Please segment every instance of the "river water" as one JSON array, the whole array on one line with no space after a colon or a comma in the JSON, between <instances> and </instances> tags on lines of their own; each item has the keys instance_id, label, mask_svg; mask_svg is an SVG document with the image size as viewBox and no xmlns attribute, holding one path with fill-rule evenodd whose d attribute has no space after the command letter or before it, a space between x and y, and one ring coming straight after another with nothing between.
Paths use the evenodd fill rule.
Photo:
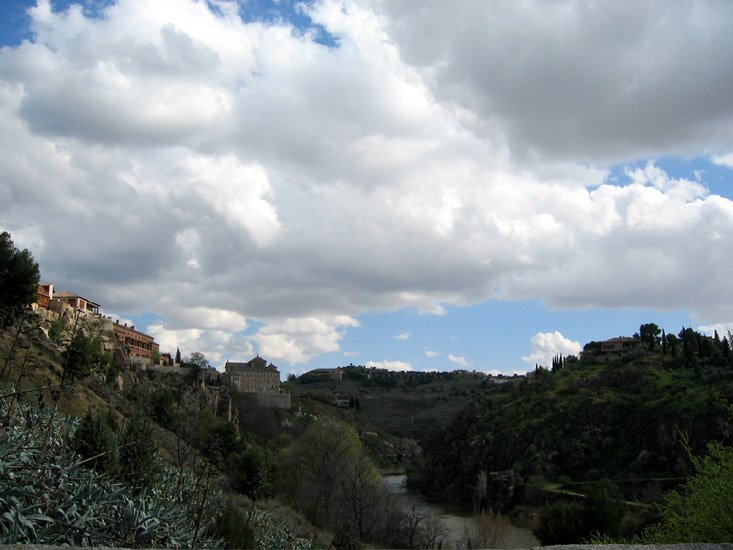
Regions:
<instances>
[{"instance_id":1,"label":"river water","mask_svg":"<svg viewBox=\"0 0 733 550\"><path fill-rule=\"evenodd\" d=\"M467 548L467 537L471 537L475 541L475 534L478 529L479 523L477 518L464 509L456 506L427 502L421 496L408 492L406 485L406 475L387 475L382 478L389 492L404 500L404 509L414 507L420 511L431 512L439 516L445 526L447 534L442 543L442 549ZM494 548L510 549L529 548L539 546L539 542L533 535L530 529L510 524L504 531L503 536L495 543L490 546ZM477 548L475 542L472 547Z\"/></svg>"}]
</instances>

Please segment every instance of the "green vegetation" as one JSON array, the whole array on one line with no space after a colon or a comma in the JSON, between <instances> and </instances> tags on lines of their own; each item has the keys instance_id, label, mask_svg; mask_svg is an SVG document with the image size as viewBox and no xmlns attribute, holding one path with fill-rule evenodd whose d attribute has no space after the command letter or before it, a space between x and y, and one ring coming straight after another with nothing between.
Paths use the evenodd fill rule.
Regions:
<instances>
[{"instance_id":1,"label":"green vegetation","mask_svg":"<svg viewBox=\"0 0 733 550\"><path fill-rule=\"evenodd\" d=\"M200 491L191 475L179 480L161 465L149 489L134 493L127 486L92 469L71 448L76 422L62 416L53 416L50 410L17 403L10 411L8 400L1 400L0 413L5 420L0 441L0 499L0 544L33 543L82 546L150 547L163 546L177 547L194 545L204 548L220 546L216 538L196 536L193 519L199 512L194 503ZM213 494L204 513L203 527L212 523L216 508L210 505L221 496Z\"/></svg>"},{"instance_id":2,"label":"green vegetation","mask_svg":"<svg viewBox=\"0 0 733 550\"><path fill-rule=\"evenodd\" d=\"M400 438L406 438L423 442L433 433L447 427L451 420L473 400L478 398L492 382L484 374L464 371L444 372L398 372L360 366L351 365L341 368L343 380L322 379L305 375L292 381L293 395L330 403L333 396L338 394L350 397L352 414L348 419L349 423L363 424L365 429Z\"/></svg>"},{"instance_id":3,"label":"green vegetation","mask_svg":"<svg viewBox=\"0 0 733 550\"><path fill-rule=\"evenodd\" d=\"M543 513L539 525L533 532L543 545L570 544L586 540L599 533L611 537L620 537L626 507L610 481L605 480L600 484L593 487L585 499L581 502L574 502L558 501L548 507Z\"/></svg>"},{"instance_id":4,"label":"green vegetation","mask_svg":"<svg viewBox=\"0 0 733 550\"><path fill-rule=\"evenodd\" d=\"M133 370L112 364L93 330L80 324L67 339L68 328L46 321L51 339L46 338L32 315L14 328L0 331L0 485L0 541L139 546L208 546L274 548L342 547L431 547L446 536L441 521L420 509L402 509L383 486L378 468L408 470L410 483L429 497L473 506L479 528L465 540L492 546L507 528L504 514L517 504L545 509L535 532L543 543L572 543L586 540L701 541L730 540L732 526L719 518L733 517L732 440L733 358L730 353L730 336L708 338L686 327L674 336L651 324L643 325L623 353L607 358L596 341L588 344L582 358L555 356L552 371L539 367L528 377L494 378L478 373L399 373L350 365L341 369L343 380L308 376L287 381L294 394L291 411L263 408L253 398L176 375ZM49 492L50 502L41 496L56 479L61 484Z\"/></svg>"},{"instance_id":5,"label":"green vegetation","mask_svg":"<svg viewBox=\"0 0 733 550\"><path fill-rule=\"evenodd\" d=\"M1 232L0 237L0 326L8 326L17 320L27 309L35 299L40 276L38 265L33 259L32 254L26 249L18 250L12 242L11 235L7 232Z\"/></svg>"},{"instance_id":6,"label":"green vegetation","mask_svg":"<svg viewBox=\"0 0 733 550\"><path fill-rule=\"evenodd\" d=\"M694 454L702 454L711 440L729 444L733 437L733 425L728 410L733 398L733 367L729 353L728 338L708 337L686 328L674 339L665 334L666 350L656 324L641 326L644 341L603 363L599 345L589 344L581 361L556 360L554 372L541 368L522 381L485 388L480 402L473 403L454 418L453 422L423 445L424 457L409 479L424 493L440 500L471 504L476 493L476 481L481 471L489 472L490 496L482 505L506 510L519 503L540 505L560 499L565 501L547 508L538 536L542 541L578 542L596 532L617 536L619 523L602 524L590 517L588 509L600 479L609 478L626 500L636 501L633 514L646 519L634 525L631 521L625 534L633 534L655 517L643 503L653 504L669 484L680 483L691 470L687 444ZM566 480L561 489L541 480ZM599 517L609 517L609 508Z\"/></svg>"},{"instance_id":7,"label":"green vegetation","mask_svg":"<svg viewBox=\"0 0 733 550\"><path fill-rule=\"evenodd\" d=\"M75 333L69 346L62 354L62 359L64 363L66 371L76 377L82 377L88 375L96 370L104 370L110 363L110 355L103 352L101 338L88 335L79 330Z\"/></svg>"},{"instance_id":8,"label":"green vegetation","mask_svg":"<svg viewBox=\"0 0 733 550\"><path fill-rule=\"evenodd\" d=\"M700 542L721 543L733 540L733 447L712 442L708 447L707 455L702 458L692 458L696 473L689 478L679 491L673 491L667 495L660 509L661 522L645 530L641 538L646 544L659 543L687 543Z\"/></svg>"}]
</instances>

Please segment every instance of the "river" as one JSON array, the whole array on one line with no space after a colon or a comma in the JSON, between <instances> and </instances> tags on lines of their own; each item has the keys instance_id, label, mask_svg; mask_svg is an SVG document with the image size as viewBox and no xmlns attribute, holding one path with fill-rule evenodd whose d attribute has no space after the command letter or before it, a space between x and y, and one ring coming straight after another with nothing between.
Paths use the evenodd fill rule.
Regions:
<instances>
[{"instance_id":1,"label":"river","mask_svg":"<svg viewBox=\"0 0 733 550\"><path fill-rule=\"evenodd\" d=\"M421 496L408 492L406 485L406 475L387 475L382 478L389 492L404 500L404 509L414 508L420 511L430 512L437 515L442 521L445 527L446 534L442 544L442 548L466 548L468 536L475 542L479 524L478 519L462 508L450 505L426 502ZM498 529L499 535L496 542L490 545L492 548L513 549L537 547L539 543L532 533L530 529L504 522L503 527ZM474 548L483 546L472 543Z\"/></svg>"}]
</instances>

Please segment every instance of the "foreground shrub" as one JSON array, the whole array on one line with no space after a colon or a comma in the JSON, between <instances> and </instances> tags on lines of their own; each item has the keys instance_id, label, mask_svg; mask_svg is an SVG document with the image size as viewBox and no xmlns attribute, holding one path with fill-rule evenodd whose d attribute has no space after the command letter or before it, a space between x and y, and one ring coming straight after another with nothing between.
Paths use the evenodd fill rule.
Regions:
<instances>
[{"instance_id":1,"label":"foreground shrub","mask_svg":"<svg viewBox=\"0 0 733 550\"><path fill-rule=\"evenodd\" d=\"M0 544L41 544L85 546L158 547L190 547L192 543L201 548L214 548L222 545L218 540L197 536L192 503L203 502L195 497L199 491L190 472L182 476L162 468L150 488L134 494L126 486L82 465L83 459L69 447L78 421L58 416L53 420L50 411L17 403L11 412L3 400L0 404L0 414L6 421L0 428ZM210 512L201 523L205 526L214 520Z\"/></svg>"},{"instance_id":2,"label":"foreground shrub","mask_svg":"<svg viewBox=\"0 0 733 550\"><path fill-rule=\"evenodd\" d=\"M644 543L718 543L733 541L733 447L713 443L708 446L708 454L703 458L692 458L697 473L688 479L681 491L673 491L665 497L665 502L661 507L661 523L646 530L643 535Z\"/></svg>"}]
</instances>

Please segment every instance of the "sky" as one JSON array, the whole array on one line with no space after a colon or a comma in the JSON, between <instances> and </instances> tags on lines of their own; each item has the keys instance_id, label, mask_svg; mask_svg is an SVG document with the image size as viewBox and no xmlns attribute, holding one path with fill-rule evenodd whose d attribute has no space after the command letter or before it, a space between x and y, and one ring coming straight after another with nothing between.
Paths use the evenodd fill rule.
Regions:
<instances>
[{"instance_id":1,"label":"sky","mask_svg":"<svg viewBox=\"0 0 733 550\"><path fill-rule=\"evenodd\" d=\"M730 280L733 217L733 3L722 0L530 1L266 0L3 0L0 4L0 227L39 261L42 280L100 303L105 313L130 322L157 339L162 351L203 352L215 367L261 355L286 374L353 363L399 370L467 370L511 374L550 364L552 355L578 353L585 342L632 334L649 321L675 333L685 326L708 332L733 330L733 285Z\"/></svg>"}]
</instances>

